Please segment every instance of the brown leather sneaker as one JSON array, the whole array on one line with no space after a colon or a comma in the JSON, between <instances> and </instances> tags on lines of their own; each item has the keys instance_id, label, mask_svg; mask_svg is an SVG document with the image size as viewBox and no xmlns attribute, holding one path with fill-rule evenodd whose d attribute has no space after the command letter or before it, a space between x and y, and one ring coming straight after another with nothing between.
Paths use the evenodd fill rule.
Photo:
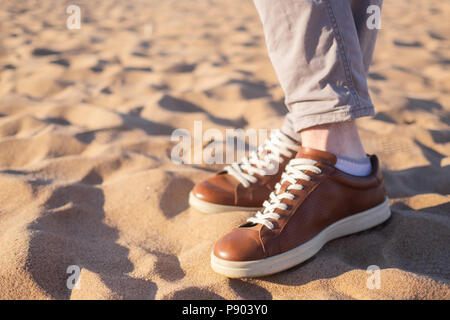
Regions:
<instances>
[{"instance_id":1,"label":"brown leather sneaker","mask_svg":"<svg viewBox=\"0 0 450 320\"><path fill-rule=\"evenodd\" d=\"M275 185L280 179L281 175L290 159L294 158L299 146L299 144L284 134L279 130L273 130L268 140L258 148L258 152L253 152L247 157L243 158L239 164L235 163L230 166L226 166L224 170L209 178L195 185L190 194L189 200L189 204L197 210L207 213L215 213L229 211L256 211L260 209L267 198L272 191Z\"/></svg>"},{"instance_id":2,"label":"brown leather sneaker","mask_svg":"<svg viewBox=\"0 0 450 320\"><path fill-rule=\"evenodd\" d=\"M336 158L333 154L308 148L300 148L296 158L290 161L274 191L270 196L270 201L264 203L265 209L249 219L247 223L235 229L223 237L216 243L211 256L211 264L214 271L229 277L254 277L272 274L292 267L312 257L330 240L371 228L387 220L391 215L387 200L377 157L371 155L372 172L369 176L361 177L349 175L335 168Z\"/></svg>"}]
</instances>

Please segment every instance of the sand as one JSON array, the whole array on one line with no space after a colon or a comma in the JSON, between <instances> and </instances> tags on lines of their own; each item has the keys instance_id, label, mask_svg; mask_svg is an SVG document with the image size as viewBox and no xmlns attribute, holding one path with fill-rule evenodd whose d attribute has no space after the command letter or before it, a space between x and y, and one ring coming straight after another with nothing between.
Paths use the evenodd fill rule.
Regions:
<instances>
[{"instance_id":1,"label":"sand","mask_svg":"<svg viewBox=\"0 0 450 320\"><path fill-rule=\"evenodd\" d=\"M188 207L188 193L195 183L209 176L217 167L206 165L177 165L169 159L174 143L169 138L177 127L193 131L194 120L201 120L204 128L278 128L284 116L283 94L267 56L261 25L251 1L202 0L194 1L78 1L82 14L81 30L67 30L66 25L68 1L2 1L0 5L0 131L0 299L450 299L450 257L450 38L449 33L450 3L438 0L386 1L378 45L369 77L370 90L377 109L375 119L362 119L358 122L367 152L378 154L381 159L393 218L376 228L331 242L314 258L288 271L260 279L230 280L214 273L209 266L210 250L217 239L249 216L242 212L206 216ZM380 268L380 288L369 289L367 268L373 264ZM79 266L79 288L68 289L69 266Z\"/></svg>"}]
</instances>

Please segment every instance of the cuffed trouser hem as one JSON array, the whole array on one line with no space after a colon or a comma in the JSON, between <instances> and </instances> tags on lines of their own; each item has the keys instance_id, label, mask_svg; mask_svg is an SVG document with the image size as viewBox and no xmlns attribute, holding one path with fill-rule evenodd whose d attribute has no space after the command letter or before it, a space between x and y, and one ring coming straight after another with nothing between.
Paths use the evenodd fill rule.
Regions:
<instances>
[{"instance_id":1,"label":"cuffed trouser hem","mask_svg":"<svg viewBox=\"0 0 450 320\"><path fill-rule=\"evenodd\" d=\"M300 133L295 131L292 123L290 118L286 115L284 118L284 121L282 127L281 126L281 131L288 136L299 143L301 143L301 135Z\"/></svg>"},{"instance_id":2,"label":"cuffed trouser hem","mask_svg":"<svg viewBox=\"0 0 450 320\"><path fill-rule=\"evenodd\" d=\"M369 116L373 116L375 113L373 104L369 106L356 107L352 106L344 106L337 109L331 110L327 113L306 115L298 114L291 112L287 115L282 127L282 131L294 139L300 142L300 136L299 132L307 128L325 124L336 123L353 120L360 117Z\"/></svg>"}]
</instances>

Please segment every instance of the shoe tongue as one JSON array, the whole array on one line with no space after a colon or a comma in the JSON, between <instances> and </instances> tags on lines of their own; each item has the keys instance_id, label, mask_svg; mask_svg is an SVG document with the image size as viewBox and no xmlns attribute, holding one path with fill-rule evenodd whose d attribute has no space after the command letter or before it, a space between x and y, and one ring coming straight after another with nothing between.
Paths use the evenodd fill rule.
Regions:
<instances>
[{"instance_id":1,"label":"shoe tongue","mask_svg":"<svg viewBox=\"0 0 450 320\"><path fill-rule=\"evenodd\" d=\"M296 158L307 158L315 160L319 162L326 163L331 166L335 166L337 159L335 155L331 153L323 151L305 147L300 147L298 152L296 156Z\"/></svg>"}]
</instances>

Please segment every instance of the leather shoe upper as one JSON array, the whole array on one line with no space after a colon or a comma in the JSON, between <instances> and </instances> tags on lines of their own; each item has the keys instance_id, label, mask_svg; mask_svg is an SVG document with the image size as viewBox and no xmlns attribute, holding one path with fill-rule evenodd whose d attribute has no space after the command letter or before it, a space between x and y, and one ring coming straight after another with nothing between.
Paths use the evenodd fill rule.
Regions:
<instances>
[{"instance_id":1,"label":"leather shoe upper","mask_svg":"<svg viewBox=\"0 0 450 320\"><path fill-rule=\"evenodd\" d=\"M297 181L303 186L303 190L294 190L288 191L294 194L294 199L284 199L281 201L287 205L287 210L275 209L280 219L269 219L274 227L271 229L261 224L247 223L233 230L218 241L214 248L214 255L224 260L237 261L246 261L262 259L288 251L306 242L311 239L328 226L339 220L372 208L382 203L386 198L385 190L377 157L374 155L370 156L373 171L368 176L362 177L349 175L335 168L336 158L332 153L307 148L300 148L297 158L305 158L317 161L316 166L322 171L317 174L305 171L310 179ZM290 183L282 183L280 192L285 192Z\"/></svg>"}]
</instances>

